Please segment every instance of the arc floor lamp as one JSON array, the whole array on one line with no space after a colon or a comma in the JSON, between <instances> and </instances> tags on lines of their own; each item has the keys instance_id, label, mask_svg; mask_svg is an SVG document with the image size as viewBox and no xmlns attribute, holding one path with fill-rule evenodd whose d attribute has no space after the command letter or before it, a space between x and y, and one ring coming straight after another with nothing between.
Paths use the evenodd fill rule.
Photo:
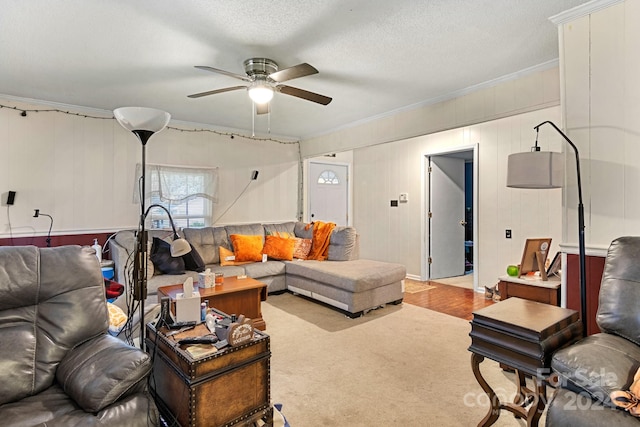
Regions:
<instances>
[{"instance_id":1,"label":"arc floor lamp","mask_svg":"<svg viewBox=\"0 0 640 427\"><path fill-rule=\"evenodd\" d=\"M551 121L545 121L534 127L536 131L536 140L531 152L519 153L508 155L507 187L535 189L558 188L563 187L564 165L562 153L554 152L541 152L538 143L539 128L546 124L551 125L565 140L571 146L575 153L578 194L578 226L580 303L583 332L587 334L586 287L586 272L584 226L584 209L583 205L579 153L575 144Z\"/></svg>"},{"instance_id":2,"label":"arc floor lamp","mask_svg":"<svg viewBox=\"0 0 640 427\"><path fill-rule=\"evenodd\" d=\"M171 244L171 255L176 258L191 251L191 247L186 240L179 238L172 218L169 212L164 206L155 204L145 210L146 150L146 144L151 136L163 130L167 125L171 117L169 113L157 109L138 107L122 107L113 111L115 117L119 124L137 136L142 145L141 175L139 184L140 204L140 215L139 226L134 257L133 298L140 303L140 347L144 348L145 325L144 318L144 303L147 296L147 234L145 228L145 220L151 208L158 207L166 211L170 221L175 238Z\"/></svg>"}]
</instances>

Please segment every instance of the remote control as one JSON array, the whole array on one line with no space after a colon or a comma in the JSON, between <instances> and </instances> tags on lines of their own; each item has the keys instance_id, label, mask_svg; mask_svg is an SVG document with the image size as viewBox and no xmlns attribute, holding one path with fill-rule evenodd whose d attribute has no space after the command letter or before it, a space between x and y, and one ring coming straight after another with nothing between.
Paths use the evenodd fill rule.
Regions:
<instances>
[{"instance_id":1,"label":"remote control","mask_svg":"<svg viewBox=\"0 0 640 427\"><path fill-rule=\"evenodd\" d=\"M176 322L172 324L168 325L169 329L180 329L184 327L193 327L197 324L196 323L195 321L186 321L184 322Z\"/></svg>"},{"instance_id":2,"label":"remote control","mask_svg":"<svg viewBox=\"0 0 640 427\"><path fill-rule=\"evenodd\" d=\"M215 337L192 337L190 338L185 338L178 341L178 344L180 345L187 344L185 345L192 344L214 344L219 340Z\"/></svg>"}]
</instances>

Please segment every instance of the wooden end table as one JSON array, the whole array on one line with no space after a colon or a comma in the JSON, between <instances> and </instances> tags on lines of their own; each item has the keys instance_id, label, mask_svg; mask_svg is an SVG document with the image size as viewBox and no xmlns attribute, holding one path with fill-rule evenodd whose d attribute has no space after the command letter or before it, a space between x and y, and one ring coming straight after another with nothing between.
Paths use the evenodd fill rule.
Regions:
<instances>
[{"instance_id":1,"label":"wooden end table","mask_svg":"<svg viewBox=\"0 0 640 427\"><path fill-rule=\"evenodd\" d=\"M502 409L512 412L515 416L525 418L528 426L537 426L540 417L546 405L546 383L554 383L551 373L551 357L553 352L582 338L583 334L582 325L577 311L558 307L543 303L513 297L474 312L470 335L472 342L468 350L472 352L471 365L475 378L488 396L491 405L487 414L478 426L490 426L496 422ZM501 403L499 398L480 373L480 364L486 357L515 370L517 392L513 403ZM533 389L526 388L526 377L532 378Z\"/></svg>"},{"instance_id":2,"label":"wooden end table","mask_svg":"<svg viewBox=\"0 0 640 427\"><path fill-rule=\"evenodd\" d=\"M161 414L167 425L216 427L248 426L261 419L267 427L272 426L272 409L270 399L270 336L260 331L255 331L253 340L237 347L226 347L218 351L209 344L201 344L193 346L177 344L181 338L208 335L209 331L204 324L199 324L193 329L168 336L169 331L164 327L156 329L152 322L146 325L146 345L153 357L153 379L149 385L155 393L155 399ZM197 352L191 347L198 347Z\"/></svg>"},{"instance_id":3,"label":"wooden end table","mask_svg":"<svg viewBox=\"0 0 640 427\"><path fill-rule=\"evenodd\" d=\"M530 279L526 279L508 276L501 276L499 279L498 287L502 301L510 297L518 297L524 299L560 306L560 291L561 285L560 278L550 276L548 280L544 281L538 277Z\"/></svg>"},{"instance_id":4,"label":"wooden end table","mask_svg":"<svg viewBox=\"0 0 640 427\"><path fill-rule=\"evenodd\" d=\"M206 288L198 288L200 294L201 302L208 300L210 307L215 308L225 313L230 314L243 315L248 318L252 319L254 327L260 330L266 330L266 324L262 316L261 309L261 302L267 300L267 284L248 277L240 280L236 276L224 277L224 282L214 287ZM183 287L181 283L176 285L163 286L158 288L158 301L160 304L162 297L170 297L171 312L175 315L175 302L177 294L183 292Z\"/></svg>"}]
</instances>

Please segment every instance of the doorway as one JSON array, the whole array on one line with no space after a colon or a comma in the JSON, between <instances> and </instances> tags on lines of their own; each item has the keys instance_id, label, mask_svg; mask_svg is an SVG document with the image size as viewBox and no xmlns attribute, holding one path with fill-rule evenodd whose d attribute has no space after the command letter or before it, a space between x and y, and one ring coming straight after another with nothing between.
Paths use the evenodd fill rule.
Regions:
<instances>
[{"instance_id":1,"label":"doorway","mask_svg":"<svg viewBox=\"0 0 640 427\"><path fill-rule=\"evenodd\" d=\"M459 286L477 289L477 255L477 226L473 226L477 221L477 144L444 152L425 154L425 226L425 241L426 255L423 259L423 272L426 279Z\"/></svg>"},{"instance_id":2,"label":"doorway","mask_svg":"<svg viewBox=\"0 0 640 427\"><path fill-rule=\"evenodd\" d=\"M308 178L309 182L308 187L308 211L309 221L315 221L332 222L339 226L348 226L349 174L349 165L337 163L324 163L310 160Z\"/></svg>"}]
</instances>

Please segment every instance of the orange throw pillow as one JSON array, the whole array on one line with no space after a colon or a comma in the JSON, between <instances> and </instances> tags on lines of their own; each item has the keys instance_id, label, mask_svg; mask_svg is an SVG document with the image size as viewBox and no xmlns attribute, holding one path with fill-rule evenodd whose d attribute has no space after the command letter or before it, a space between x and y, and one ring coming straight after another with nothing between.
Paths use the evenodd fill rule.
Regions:
<instances>
[{"instance_id":1,"label":"orange throw pillow","mask_svg":"<svg viewBox=\"0 0 640 427\"><path fill-rule=\"evenodd\" d=\"M312 239L295 238L295 243L293 257L299 259L305 260L307 257L311 249L312 243Z\"/></svg>"},{"instance_id":2,"label":"orange throw pillow","mask_svg":"<svg viewBox=\"0 0 640 427\"><path fill-rule=\"evenodd\" d=\"M244 235L232 234L230 237L234 249L235 261L251 261L258 262L262 261L262 253L263 243L262 236L258 235Z\"/></svg>"},{"instance_id":3,"label":"orange throw pillow","mask_svg":"<svg viewBox=\"0 0 640 427\"><path fill-rule=\"evenodd\" d=\"M252 261L239 262L235 261L235 257L234 252L221 246L219 248L220 266L234 266L246 264Z\"/></svg>"},{"instance_id":4,"label":"orange throw pillow","mask_svg":"<svg viewBox=\"0 0 640 427\"><path fill-rule=\"evenodd\" d=\"M265 239L265 243L263 248L262 253L267 255L270 258L278 260L287 260L291 261L293 257L295 243L294 239L272 235L268 235Z\"/></svg>"}]
</instances>

